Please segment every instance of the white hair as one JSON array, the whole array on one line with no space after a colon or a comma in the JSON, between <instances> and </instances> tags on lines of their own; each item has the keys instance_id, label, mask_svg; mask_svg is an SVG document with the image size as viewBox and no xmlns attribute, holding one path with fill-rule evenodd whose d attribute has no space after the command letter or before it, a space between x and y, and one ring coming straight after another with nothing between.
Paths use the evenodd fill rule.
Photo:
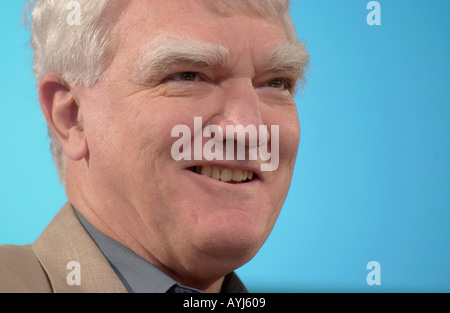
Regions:
<instances>
[{"instance_id":1,"label":"white hair","mask_svg":"<svg viewBox=\"0 0 450 313\"><path fill-rule=\"evenodd\" d=\"M122 4L130 2L121 0L29 0L28 10L32 11L31 29L32 35L31 41L34 52L34 72L38 83L47 72L56 72L61 74L63 79L69 84L77 84L87 86L91 86L101 81L106 70L110 63L114 48L112 43L113 39L114 28L123 8L115 7L118 3ZM251 8L256 13L268 12L279 16L284 26L289 41L297 41L296 32L289 13L290 0L220 0L219 4L223 4L221 9L243 7ZM51 149L61 182L65 184L65 156L62 148L56 136L48 127L51 140ZM82 9L80 25L72 25L66 20L74 2Z\"/></svg>"}]
</instances>

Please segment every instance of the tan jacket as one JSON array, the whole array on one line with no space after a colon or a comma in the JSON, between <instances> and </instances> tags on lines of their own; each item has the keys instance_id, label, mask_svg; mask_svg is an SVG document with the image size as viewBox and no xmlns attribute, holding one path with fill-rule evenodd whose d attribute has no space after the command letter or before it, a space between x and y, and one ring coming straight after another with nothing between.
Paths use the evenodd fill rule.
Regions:
<instances>
[{"instance_id":1,"label":"tan jacket","mask_svg":"<svg viewBox=\"0 0 450 313\"><path fill-rule=\"evenodd\" d=\"M60 293L85 292L95 293L112 292L126 292L125 288L103 255L79 221L71 205L67 203L43 232L34 244L23 246L16 246L10 245L0 246L0 292L7 293L22 293L26 292L41 293L55 292ZM67 279L72 273L73 267L67 265L74 261L79 263L80 285L73 285L73 280Z\"/></svg>"}]
</instances>

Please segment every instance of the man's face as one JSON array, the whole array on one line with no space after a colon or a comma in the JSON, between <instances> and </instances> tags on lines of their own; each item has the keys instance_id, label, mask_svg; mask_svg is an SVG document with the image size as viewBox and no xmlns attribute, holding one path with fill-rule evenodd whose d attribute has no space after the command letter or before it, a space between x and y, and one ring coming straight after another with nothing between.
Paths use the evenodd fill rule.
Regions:
<instances>
[{"instance_id":1,"label":"man's face","mask_svg":"<svg viewBox=\"0 0 450 313\"><path fill-rule=\"evenodd\" d=\"M262 245L271 231L288 192L299 142L300 128L292 92L284 79L291 79L286 73L268 68L269 57L275 48L288 41L286 33L279 18L270 16L258 16L245 9L221 13L207 7L200 1L133 1L124 14L117 29L116 52L103 82L87 90L79 97L85 134L89 149L89 172L93 194L104 203L125 234L136 239L155 261L178 274L187 273L206 276L210 273L237 268L252 258ZM277 171L261 172L259 161L219 161L173 160L171 147L178 138L171 137L172 128L177 125L188 125L194 134L194 117L202 117L203 127L210 125L279 125L279 165ZM226 63L206 67L201 63L179 61L167 64L147 73L149 77L136 83L137 63L145 47L160 34L223 46L229 53ZM206 165L215 166L219 168L240 169L254 172L253 181L239 184L221 181L191 170Z\"/></svg>"}]
</instances>

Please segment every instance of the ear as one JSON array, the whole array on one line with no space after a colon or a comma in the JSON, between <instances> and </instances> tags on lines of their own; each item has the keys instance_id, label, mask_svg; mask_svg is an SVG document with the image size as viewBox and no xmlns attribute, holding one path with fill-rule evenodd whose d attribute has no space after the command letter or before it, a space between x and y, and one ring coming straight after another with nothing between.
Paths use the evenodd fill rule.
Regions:
<instances>
[{"instance_id":1,"label":"ear","mask_svg":"<svg viewBox=\"0 0 450 313\"><path fill-rule=\"evenodd\" d=\"M58 138L61 145L67 158L77 161L82 159L88 156L88 148L82 124L82 118L78 103L76 101L73 92L58 73L50 72L45 75L40 81L38 89L41 107L48 124Z\"/></svg>"}]
</instances>

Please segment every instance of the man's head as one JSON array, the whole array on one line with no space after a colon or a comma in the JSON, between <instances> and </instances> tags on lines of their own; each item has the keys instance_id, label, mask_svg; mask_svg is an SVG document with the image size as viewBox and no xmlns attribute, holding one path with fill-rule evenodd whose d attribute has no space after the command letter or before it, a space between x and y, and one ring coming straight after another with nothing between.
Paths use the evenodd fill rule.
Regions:
<instances>
[{"instance_id":1,"label":"man's head","mask_svg":"<svg viewBox=\"0 0 450 313\"><path fill-rule=\"evenodd\" d=\"M36 75L39 81L39 95L44 114L65 158L59 165L64 168L67 195L72 204L92 221L97 228L130 248L182 283L207 290L213 282L250 260L263 244L273 227L289 189L300 137L300 128L293 96L296 83L302 79L308 56L304 46L298 43L289 16L288 1L215 1L189 0L79 1L81 10L81 25L67 25L67 1L42 1L37 2L34 13L34 31L33 44L36 51ZM224 129L228 125L279 125L279 165L276 171L264 172L260 170L261 160L174 160L171 150L175 140L170 134L175 125L184 125L193 130L195 117L201 117L203 129L209 125L218 125ZM254 173L251 181L239 184L217 180L206 168L223 173Z\"/></svg>"}]
</instances>

